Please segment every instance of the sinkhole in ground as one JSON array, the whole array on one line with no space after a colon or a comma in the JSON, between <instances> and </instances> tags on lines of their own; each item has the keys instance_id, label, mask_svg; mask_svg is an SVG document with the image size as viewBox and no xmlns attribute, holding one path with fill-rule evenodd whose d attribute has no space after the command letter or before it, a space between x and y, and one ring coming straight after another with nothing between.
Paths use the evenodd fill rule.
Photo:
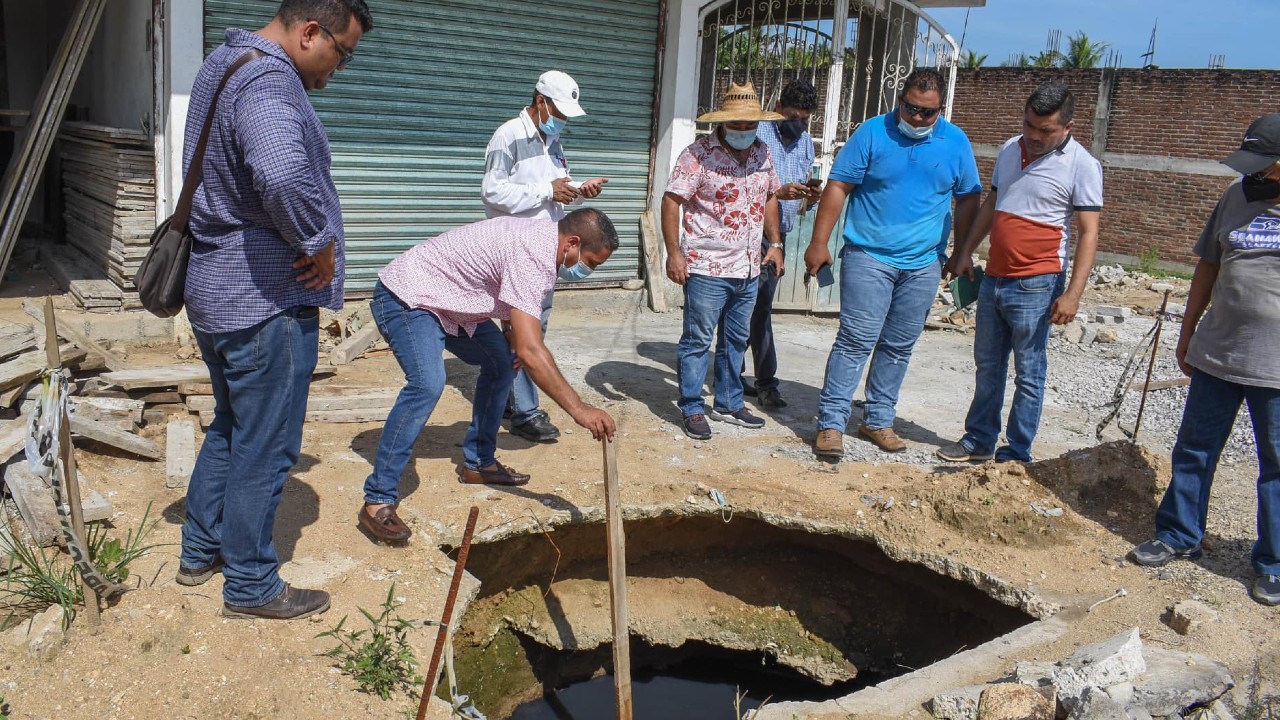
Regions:
<instances>
[{"instance_id":1,"label":"sinkhole in ground","mask_svg":"<svg viewBox=\"0 0 1280 720\"><path fill-rule=\"evenodd\" d=\"M993 595L918 563L893 560L870 539L775 518L703 516L672 508L626 521L628 604L637 713L653 698L678 696L685 715L659 710L651 717L732 717L733 688L749 694L744 709L762 701L819 700L838 697L925 666L1005 634L1036 619L1008 592L997 592L988 576L980 580ZM604 717L611 713L611 638L605 528L602 522L567 522L553 527L538 525L474 543L466 569L482 582L460 623L455 640L459 687L490 719ZM701 702L720 709L712 713L696 709ZM961 569L957 577L978 575Z\"/></svg>"}]
</instances>

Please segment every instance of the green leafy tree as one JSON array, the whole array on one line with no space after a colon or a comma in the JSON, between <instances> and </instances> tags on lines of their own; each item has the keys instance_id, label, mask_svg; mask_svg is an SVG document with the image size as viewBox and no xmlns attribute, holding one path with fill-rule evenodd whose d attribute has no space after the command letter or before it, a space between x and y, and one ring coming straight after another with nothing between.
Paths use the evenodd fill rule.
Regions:
<instances>
[{"instance_id":1,"label":"green leafy tree","mask_svg":"<svg viewBox=\"0 0 1280 720\"><path fill-rule=\"evenodd\" d=\"M1092 41L1084 31L1079 31L1068 38L1068 50L1062 58L1062 66L1068 68L1095 68L1102 60L1106 51L1109 47L1108 43L1097 41Z\"/></svg>"},{"instance_id":2,"label":"green leafy tree","mask_svg":"<svg viewBox=\"0 0 1280 720\"><path fill-rule=\"evenodd\" d=\"M978 54L971 50L966 50L961 60L962 67L970 69L980 68L984 65L988 58L988 54Z\"/></svg>"},{"instance_id":3,"label":"green leafy tree","mask_svg":"<svg viewBox=\"0 0 1280 720\"><path fill-rule=\"evenodd\" d=\"M1030 66L1038 68L1055 68L1060 66L1062 59L1062 54L1057 51L1051 51L1047 50L1030 58Z\"/></svg>"}]
</instances>

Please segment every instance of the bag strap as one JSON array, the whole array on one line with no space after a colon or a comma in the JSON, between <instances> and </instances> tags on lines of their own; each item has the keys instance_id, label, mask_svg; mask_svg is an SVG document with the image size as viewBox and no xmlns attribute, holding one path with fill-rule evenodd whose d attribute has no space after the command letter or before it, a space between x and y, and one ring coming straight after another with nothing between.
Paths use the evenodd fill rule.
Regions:
<instances>
[{"instance_id":1,"label":"bag strap","mask_svg":"<svg viewBox=\"0 0 1280 720\"><path fill-rule=\"evenodd\" d=\"M170 222L171 229L181 232L186 231L195 191L202 181L203 171L203 164L208 138L221 94L230 78L243 66L254 59L267 56L263 51L253 49L241 55L226 71L211 101L200 136L184 181L177 206Z\"/></svg>"}]
</instances>

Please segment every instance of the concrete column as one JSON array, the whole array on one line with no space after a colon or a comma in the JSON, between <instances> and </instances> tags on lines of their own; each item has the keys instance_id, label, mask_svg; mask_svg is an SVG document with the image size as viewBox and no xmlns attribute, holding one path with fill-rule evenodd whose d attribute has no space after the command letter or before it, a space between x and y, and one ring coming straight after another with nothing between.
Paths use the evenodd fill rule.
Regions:
<instances>
[{"instance_id":1,"label":"concrete column","mask_svg":"<svg viewBox=\"0 0 1280 720\"><path fill-rule=\"evenodd\" d=\"M161 220L172 213L182 186L182 161L183 141L190 91L203 60L203 3L199 0L159 0L163 5L162 41L159 45L163 53L163 60L156 64L164 77L156 84L164 90L157 109L160 114L155 123L160 174L157 178L157 214Z\"/></svg>"},{"instance_id":2,"label":"concrete column","mask_svg":"<svg viewBox=\"0 0 1280 720\"><path fill-rule=\"evenodd\" d=\"M1100 74L1097 99L1092 127L1092 134L1090 152L1097 158L1102 159L1106 151L1109 129L1109 124L1112 94L1114 90L1116 77L1115 69L1109 67L1103 69Z\"/></svg>"}]
</instances>

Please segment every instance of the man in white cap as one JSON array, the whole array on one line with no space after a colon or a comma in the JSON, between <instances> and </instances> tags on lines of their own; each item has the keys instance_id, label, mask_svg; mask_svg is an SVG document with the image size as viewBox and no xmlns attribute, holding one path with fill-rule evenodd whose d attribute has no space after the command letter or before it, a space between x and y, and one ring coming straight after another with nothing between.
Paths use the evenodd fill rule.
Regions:
<instances>
[{"instance_id":1,"label":"man in white cap","mask_svg":"<svg viewBox=\"0 0 1280 720\"><path fill-rule=\"evenodd\" d=\"M544 219L558 221L566 215L566 205L579 205L582 199L597 197L608 178L593 178L584 182L574 182L559 138L569 119L586 116L579 102L579 88L573 78L564 72L553 70L543 73L537 80L530 105L497 129L487 145L482 194L488 218L507 216ZM512 433L534 442L553 442L561 433L540 406L536 385L523 369L516 374L509 404ZM552 306L552 295L549 291L544 300L541 321L544 334ZM585 279L585 274L572 280Z\"/></svg>"},{"instance_id":2,"label":"man in white cap","mask_svg":"<svg viewBox=\"0 0 1280 720\"><path fill-rule=\"evenodd\" d=\"M767 145L755 136L760 122L785 119L780 113L763 111L754 87L750 83L743 85L731 84L718 110L698 117L698 121L718 124L714 133L700 136L680 154L663 197L662 226L667 252L667 276L685 289L683 333L677 348L677 369L684 434L702 441L712 436L707 417L754 430L766 423L744 406L741 373L761 267L771 261L775 267L783 267L777 192L782 187ZM714 404L709 414L701 396L716 331L720 336L714 354Z\"/></svg>"}]
</instances>

